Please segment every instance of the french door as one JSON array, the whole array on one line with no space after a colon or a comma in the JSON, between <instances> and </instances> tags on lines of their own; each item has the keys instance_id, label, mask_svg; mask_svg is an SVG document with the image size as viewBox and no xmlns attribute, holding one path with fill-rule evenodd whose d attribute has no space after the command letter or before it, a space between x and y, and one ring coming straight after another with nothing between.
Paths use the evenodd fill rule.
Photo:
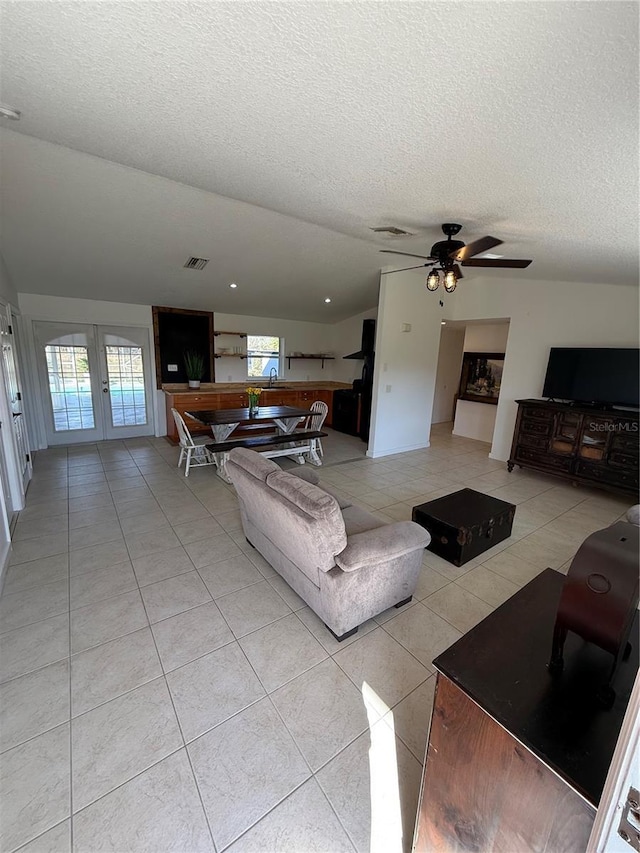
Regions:
<instances>
[{"instance_id":1,"label":"french door","mask_svg":"<svg viewBox=\"0 0 640 853\"><path fill-rule=\"evenodd\" d=\"M47 440L50 445L135 437L153 434L153 392L148 329L142 328L37 322L34 326L38 354L40 379L47 431Z\"/></svg>"}]
</instances>

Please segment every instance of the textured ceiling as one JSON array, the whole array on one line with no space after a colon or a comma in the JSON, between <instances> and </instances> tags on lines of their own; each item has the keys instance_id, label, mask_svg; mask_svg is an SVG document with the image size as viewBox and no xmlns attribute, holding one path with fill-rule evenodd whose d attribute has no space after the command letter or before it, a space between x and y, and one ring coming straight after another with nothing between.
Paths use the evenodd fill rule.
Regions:
<instances>
[{"instance_id":1,"label":"textured ceiling","mask_svg":"<svg viewBox=\"0 0 640 853\"><path fill-rule=\"evenodd\" d=\"M190 254L210 255L231 276L250 265L237 249L252 254L266 302L250 309L255 314L284 301L295 269L299 300L287 313L319 319L316 304L327 284L357 311L375 302L376 247L368 226L393 223L418 233L395 243L400 250L419 251L439 237L437 223L451 219L465 223L464 240L489 233L506 239L500 253L535 259L523 278L633 283L637 281L638 3L617 2L416 2L358 3L2 2L2 100L23 111L23 119L11 129L195 187L269 209L261 212L238 206L229 239L189 241L205 208L207 222L224 214L224 200L202 194L194 212L179 187L164 193L165 215L182 233L176 259L166 251L165 229L139 244L142 262L124 274L130 301L139 301L163 268L167 282L179 279L171 265ZM75 156L85 180L102 179L94 188L53 175L31 190L31 205L61 211L63 221L36 222L49 241L61 243L46 280L38 279L38 263L25 256L25 245L40 254L36 233L19 236L12 201L4 205L4 251L18 289L64 293L81 286L65 216L91 199L98 213L88 218L107 227L117 215L121 237L104 232L100 267L117 275L118 241L141 230L139 218L155 204L153 185L132 171L130 194L120 179L114 180L124 200L112 199L102 165ZM14 143L3 150L4 174L26 165L33 152L27 139L22 153ZM278 231L278 249L294 251L287 232L303 242L289 267L270 244ZM338 233L333 235L272 215L273 210ZM82 236L93 244L102 238L82 222ZM325 270L316 268L323 249L332 253ZM43 158L60 159L73 174L73 162L49 151ZM186 284L185 297L192 303L198 295ZM242 282L257 291L257 280Z\"/></svg>"}]
</instances>

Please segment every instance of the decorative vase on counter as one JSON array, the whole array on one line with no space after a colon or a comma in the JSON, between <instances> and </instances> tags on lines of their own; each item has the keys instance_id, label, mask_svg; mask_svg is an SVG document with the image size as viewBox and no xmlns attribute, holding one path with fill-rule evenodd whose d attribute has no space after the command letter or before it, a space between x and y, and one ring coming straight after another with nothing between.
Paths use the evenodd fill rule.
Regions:
<instances>
[{"instance_id":1,"label":"decorative vase on counter","mask_svg":"<svg viewBox=\"0 0 640 853\"><path fill-rule=\"evenodd\" d=\"M246 392L248 396L249 416L253 416L257 414L259 403L259 398L261 393L261 389L251 387L246 389Z\"/></svg>"},{"instance_id":2,"label":"decorative vase on counter","mask_svg":"<svg viewBox=\"0 0 640 853\"><path fill-rule=\"evenodd\" d=\"M191 389L199 389L201 384L200 380L188 380L188 387Z\"/></svg>"}]
</instances>

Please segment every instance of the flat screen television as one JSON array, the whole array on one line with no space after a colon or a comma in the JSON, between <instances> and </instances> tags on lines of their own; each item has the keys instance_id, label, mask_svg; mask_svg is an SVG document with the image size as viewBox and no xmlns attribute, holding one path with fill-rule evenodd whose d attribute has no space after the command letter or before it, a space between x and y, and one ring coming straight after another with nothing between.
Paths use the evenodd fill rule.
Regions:
<instances>
[{"instance_id":1,"label":"flat screen television","mask_svg":"<svg viewBox=\"0 0 640 853\"><path fill-rule=\"evenodd\" d=\"M604 406L624 406L637 408L640 404L639 393L640 374L639 367L640 350L633 348L551 348L543 391L544 397L560 400L567 400Z\"/></svg>"}]
</instances>

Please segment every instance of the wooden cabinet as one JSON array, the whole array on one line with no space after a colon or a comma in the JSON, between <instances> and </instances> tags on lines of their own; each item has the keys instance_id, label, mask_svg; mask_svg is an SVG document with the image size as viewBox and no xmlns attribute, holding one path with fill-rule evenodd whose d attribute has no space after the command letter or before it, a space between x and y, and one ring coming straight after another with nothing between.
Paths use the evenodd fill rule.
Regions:
<instances>
[{"instance_id":1,"label":"wooden cabinet","mask_svg":"<svg viewBox=\"0 0 640 853\"><path fill-rule=\"evenodd\" d=\"M608 680L612 659L611 655L569 631L563 673L553 675L547 670L555 619L565 576L548 568L433 661L438 674L414 843L414 853L469 853L476 850L497 853L584 853L638 669L638 643L634 641L630 657L621 664L615 679L616 701L612 708L603 708L596 699L597 687ZM638 637L638 614L631 635Z\"/></svg>"},{"instance_id":2,"label":"wooden cabinet","mask_svg":"<svg viewBox=\"0 0 640 853\"><path fill-rule=\"evenodd\" d=\"M559 853L584 853L597 810L574 791L538 758L522 745L446 677L438 675L421 808L416 836L415 853L461 853L465 851L493 851L497 853Z\"/></svg>"},{"instance_id":3,"label":"wooden cabinet","mask_svg":"<svg viewBox=\"0 0 640 853\"><path fill-rule=\"evenodd\" d=\"M167 425L167 438L174 443L179 442L171 409L175 408L184 416L186 411L198 409L221 409L244 408L248 406L248 395L241 391L223 391L215 392L203 391L198 393L190 392L165 393ZM306 389L277 389L261 394L261 405L285 405L308 409L315 400L322 400L327 403L329 409L325 425L331 426L333 390ZM209 428L186 417L187 425L193 435L206 435L210 432Z\"/></svg>"},{"instance_id":4,"label":"wooden cabinet","mask_svg":"<svg viewBox=\"0 0 640 853\"><path fill-rule=\"evenodd\" d=\"M520 400L512 448L508 466L509 472L516 465L558 475L575 482L636 495L639 483L639 418L637 413L621 411L606 412L560 403L553 403L542 400Z\"/></svg>"}]
</instances>

